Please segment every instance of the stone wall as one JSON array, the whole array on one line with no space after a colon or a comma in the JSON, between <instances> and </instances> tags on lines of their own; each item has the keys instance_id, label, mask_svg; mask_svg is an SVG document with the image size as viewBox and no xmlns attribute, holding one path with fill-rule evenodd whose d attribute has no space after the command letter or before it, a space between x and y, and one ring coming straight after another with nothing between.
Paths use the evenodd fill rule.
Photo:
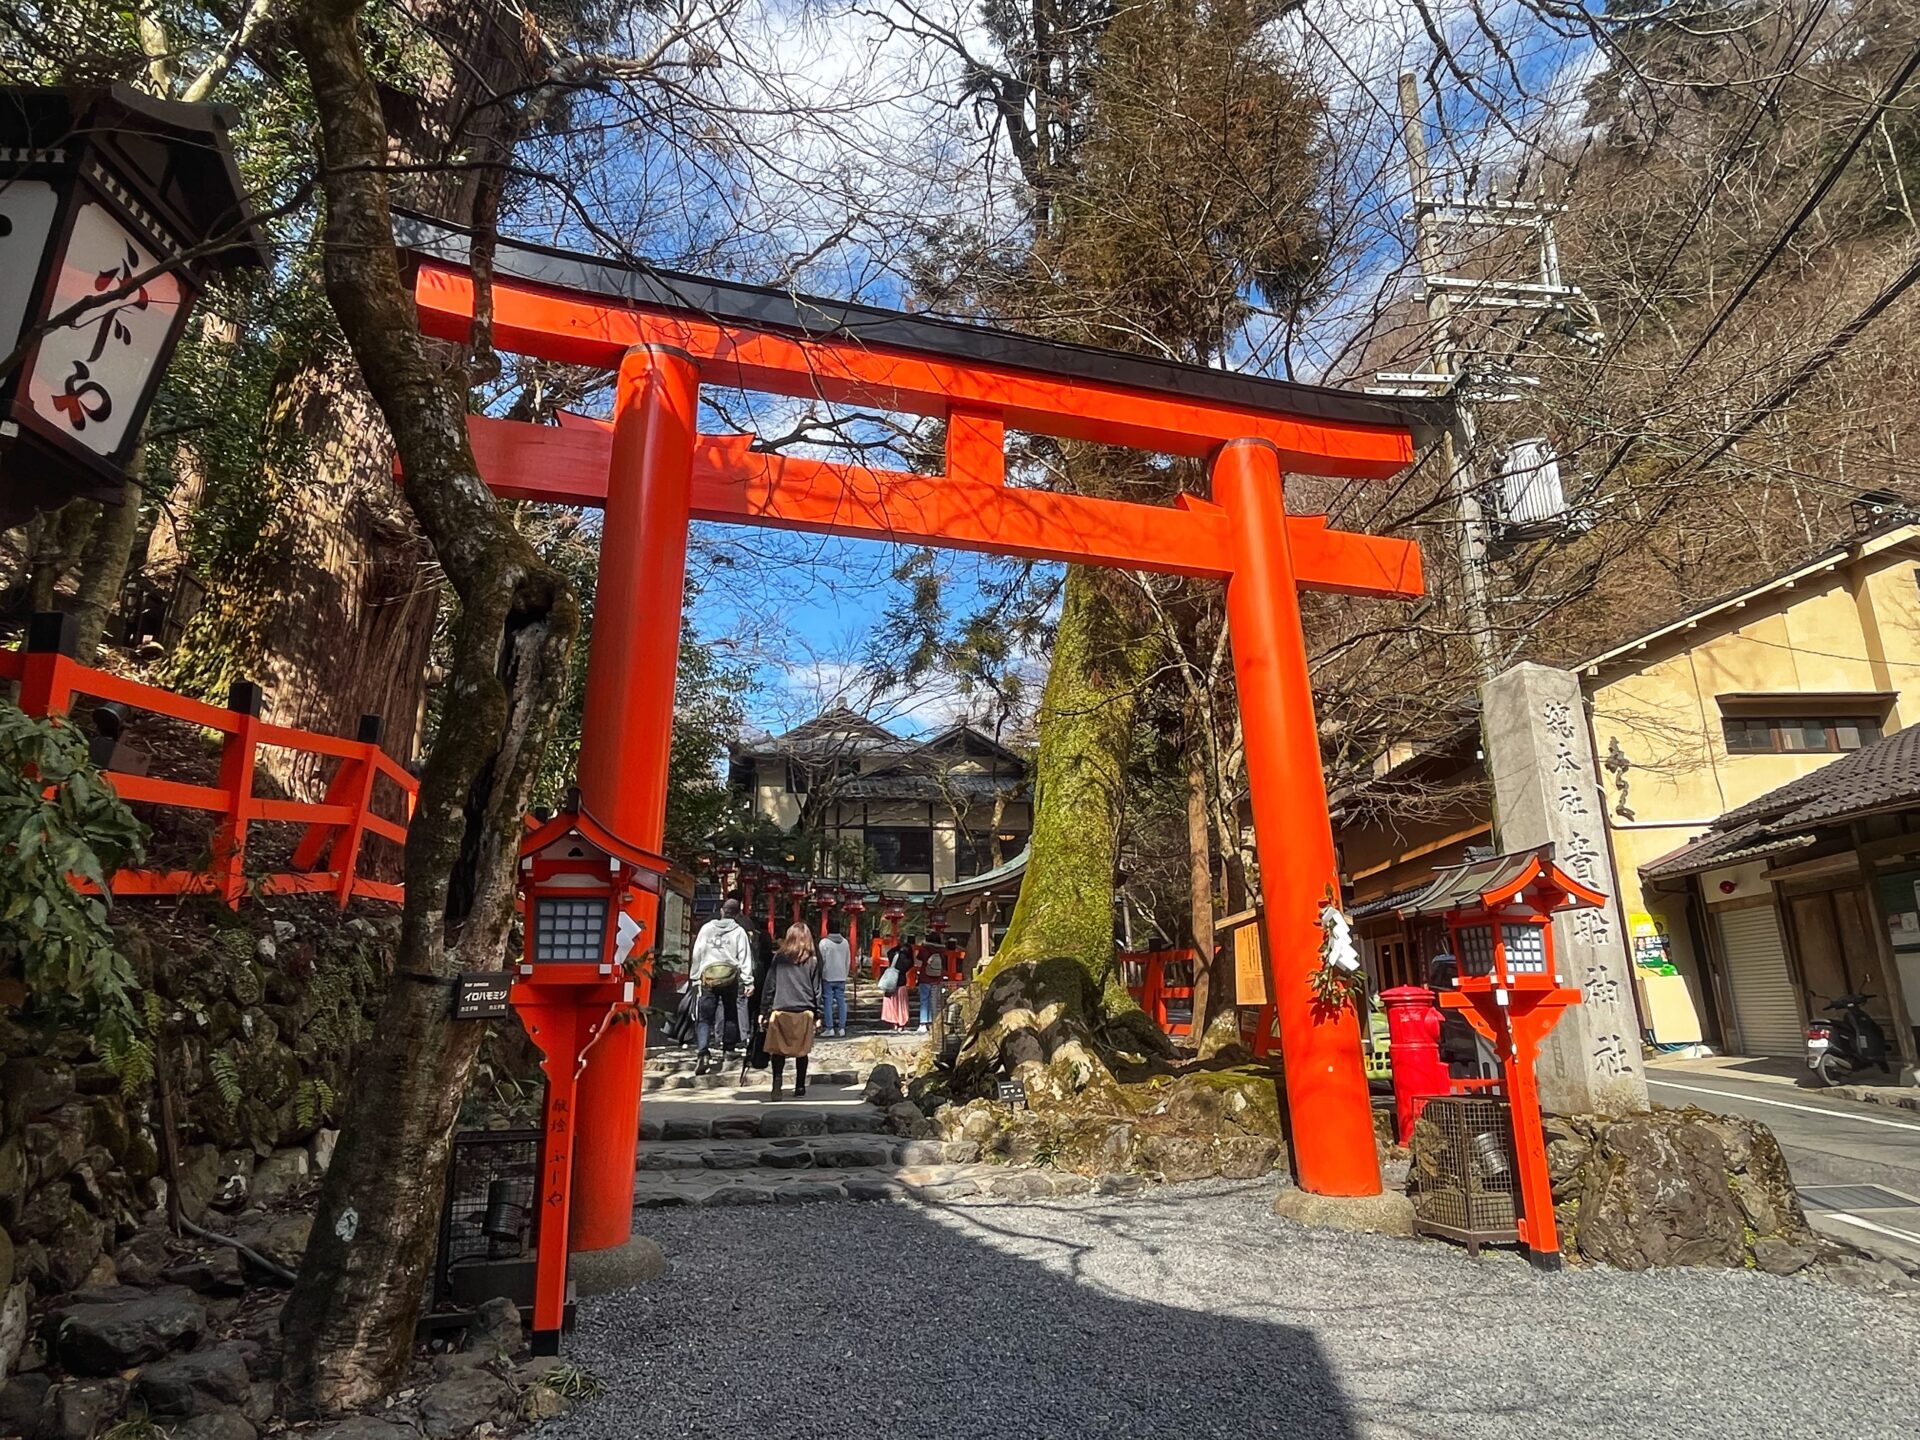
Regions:
<instances>
[{"instance_id":1,"label":"stone wall","mask_svg":"<svg viewBox=\"0 0 1920 1440\"><path fill-rule=\"evenodd\" d=\"M374 1020L390 968L389 919L342 918L327 900L303 898L247 905L238 915L210 904L127 903L121 907L124 950L141 981L159 1001L157 1077L128 1087L80 1029L38 1005L0 1007L0 1380L20 1362L30 1312L54 1295L86 1285L112 1285L130 1256L123 1249L165 1203L157 1082L171 1093L178 1145L180 1197L188 1218L273 1201L325 1162L355 1051Z\"/></svg>"}]
</instances>

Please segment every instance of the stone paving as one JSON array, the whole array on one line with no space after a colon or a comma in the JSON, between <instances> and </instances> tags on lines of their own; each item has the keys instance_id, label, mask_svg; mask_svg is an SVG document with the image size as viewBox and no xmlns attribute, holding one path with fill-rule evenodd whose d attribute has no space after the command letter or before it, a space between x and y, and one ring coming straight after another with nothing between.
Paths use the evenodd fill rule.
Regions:
<instances>
[{"instance_id":1,"label":"stone paving","mask_svg":"<svg viewBox=\"0 0 1920 1440\"><path fill-rule=\"evenodd\" d=\"M1786 1440L1830 1434L1854 1440L1911 1440L1920 1408L1920 1308L1815 1280L1719 1269L1631 1273L1594 1267L1544 1275L1501 1251L1474 1262L1454 1247L1313 1231L1273 1217L1274 1180L1154 1187L1135 1197L669 1210L642 1215L639 1228L665 1248L667 1273L635 1290L585 1300L566 1354L605 1384L604 1394L537 1432L537 1440L661 1440L753 1436L793 1440L1239 1440L1286 1436L1290 1440L1644 1440L1651 1436Z\"/></svg>"}]
</instances>

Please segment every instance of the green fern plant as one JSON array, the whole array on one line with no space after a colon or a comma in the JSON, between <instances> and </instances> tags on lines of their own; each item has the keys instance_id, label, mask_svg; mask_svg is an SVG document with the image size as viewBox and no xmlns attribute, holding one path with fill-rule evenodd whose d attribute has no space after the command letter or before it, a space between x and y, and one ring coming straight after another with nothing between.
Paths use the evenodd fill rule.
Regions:
<instances>
[{"instance_id":1,"label":"green fern plant","mask_svg":"<svg viewBox=\"0 0 1920 1440\"><path fill-rule=\"evenodd\" d=\"M302 1081L295 1098L295 1124L302 1130L311 1129L323 1120L331 1118L336 1100L336 1093L326 1081L315 1077Z\"/></svg>"},{"instance_id":2,"label":"green fern plant","mask_svg":"<svg viewBox=\"0 0 1920 1440\"><path fill-rule=\"evenodd\" d=\"M244 1095L236 1062L230 1052L218 1049L209 1057L208 1066L216 1090L229 1115L236 1112Z\"/></svg>"}]
</instances>

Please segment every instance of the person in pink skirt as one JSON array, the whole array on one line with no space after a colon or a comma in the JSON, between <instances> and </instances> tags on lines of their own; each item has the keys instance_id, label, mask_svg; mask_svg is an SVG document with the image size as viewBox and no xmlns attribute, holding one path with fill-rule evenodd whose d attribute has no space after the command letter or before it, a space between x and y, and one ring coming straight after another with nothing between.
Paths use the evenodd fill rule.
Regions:
<instances>
[{"instance_id":1,"label":"person in pink skirt","mask_svg":"<svg viewBox=\"0 0 1920 1440\"><path fill-rule=\"evenodd\" d=\"M892 954L888 972L894 982L891 992L884 996L881 1011L881 1020L897 1031L905 1030L910 1022L910 999L914 978L914 943L909 939L903 939Z\"/></svg>"}]
</instances>

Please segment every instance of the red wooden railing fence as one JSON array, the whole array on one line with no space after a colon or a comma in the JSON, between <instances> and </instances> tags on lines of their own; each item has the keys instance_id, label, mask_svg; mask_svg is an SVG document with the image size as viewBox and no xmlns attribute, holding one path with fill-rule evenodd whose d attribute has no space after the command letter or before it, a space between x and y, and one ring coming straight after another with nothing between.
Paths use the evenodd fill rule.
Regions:
<instances>
[{"instance_id":1,"label":"red wooden railing fence","mask_svg":"<svg viewBox=\"0 0 1920 1440\"><path fill-rule=\"evenodd\" d=\"M129 869L117 872L110 883L115 896L214 894L236 907L251 886L262 894L331 893L342 908L355 896L399 903L404 887L360 873L367 836L405 843L406 825L375 811L376 786L383 780L397 788L396 808L410 819L419 782L379 747L377 717L363 718L361 736L353 740L267 723L259 717L259 687L236 684L227 709L94 669L64 653L64 628L51 616L36 616L25 649L0 651L0 681L18 681L20 709L33 716L65 715L78 695L184 721L224 735L217 785L203 785L114 770L106 776L120 799L217 814L208 866L198 870ZM336 757L340 762L321 803L260 797L253 793L257 752L264 745ZM306 825L288 869L249 878L245 869L249 826L273 821Z\"/></svg>"},{"instance_id":2,"label":"red wooden railing fence","mask_svg":"<svg viewBox=\"0 0 1920 1440\"><path fill-rule=\"evenodd\" d=\"M1124 953L1119 958L1123 980L1129 992L1149 1017L1169 1036L1189 1036L1192 1032L1192 1010L1194 991L1194 951L1189 948Z\"/></svg>"}]
</instances>

